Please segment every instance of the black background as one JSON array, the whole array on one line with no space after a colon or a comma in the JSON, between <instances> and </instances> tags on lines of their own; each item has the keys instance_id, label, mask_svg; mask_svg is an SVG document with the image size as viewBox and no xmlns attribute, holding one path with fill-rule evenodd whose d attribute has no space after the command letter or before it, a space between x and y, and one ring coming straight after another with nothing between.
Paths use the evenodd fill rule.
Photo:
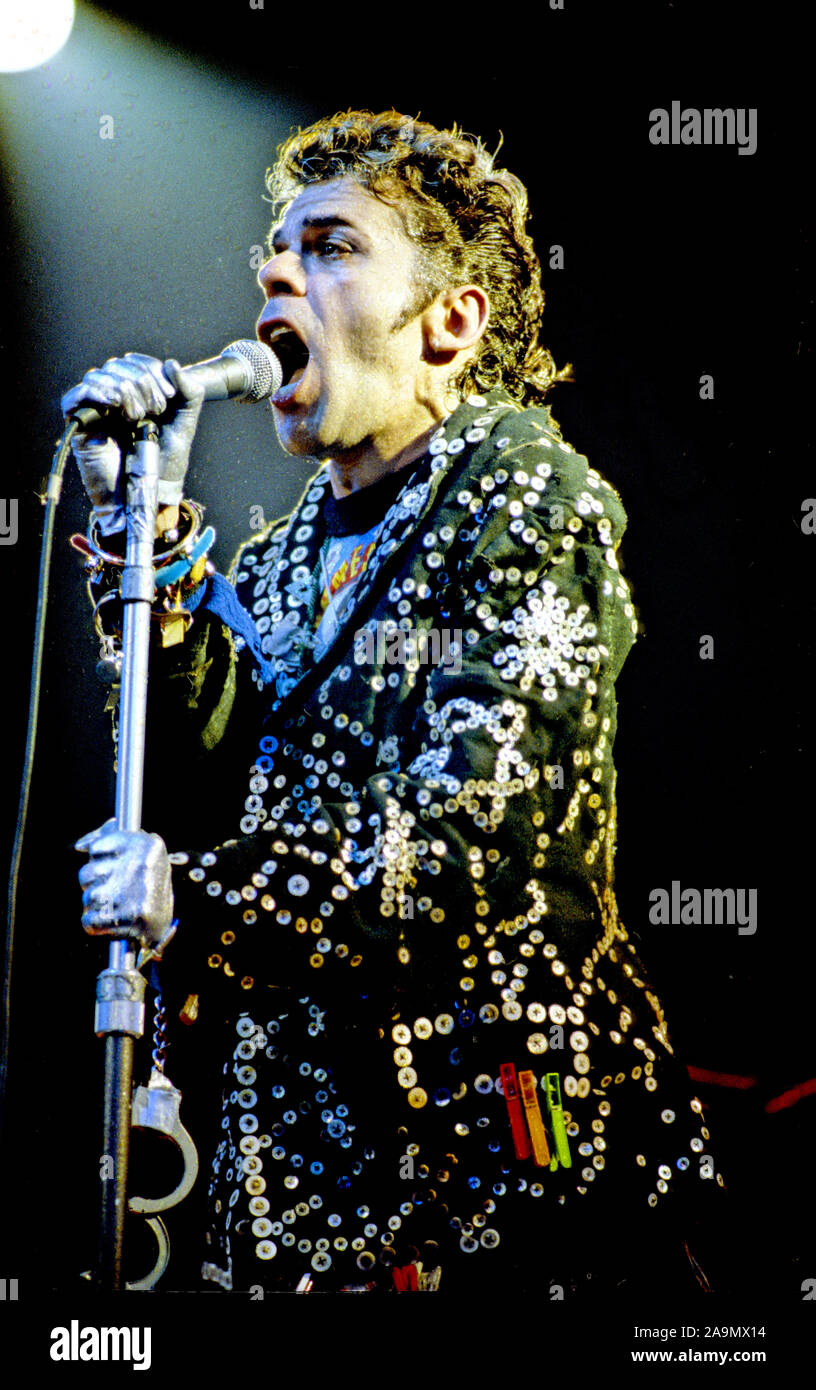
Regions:
<instances>
[{"instance_id":1,"label":"black background","mask_svg":"<svg viewBox=\"0 0 816 1390\"><path fill-rule=\"evenodd\" d=\"M576 380L550 396L564 434L621 492L630 520L621 555L644 631L620 678L618 903L663 999L675 1043L691 1068L743 1078L741 1086L699 1082L732 1200L744 1296L767 1315L801 1311L807 1279L816 1279L811 1162L816 1095L777 1111L767 1103L813 1078L813 705L815 536L802 533L803 500L815 492L805 416L811 341L806 212L812 127L801 59L804 37L784 7L669 5L592 7L565 0L565 10L379 15L258 10L236 3L213 10L118 3L82 12L83 27L120 17L136 27L115 30L120 72L134 74L106 104L72 72L71 46L52 65L74 117L88 116L88 154L67 140L64 114L25 116L33 75L0 78L5 127L3 243L7 320L2 337L2 380L9 385L0 495L19 498L20 539L0 551L5 616L3 854L10 854L24 739L41 511L36 495L60 429L59 394L100 358L133 349L194 361L251 332L261 302L247 261L267 229L261 176L290 127L346 107L394 108L479 134L527 184L547 296L544 336L559 366L572 361ZM14 971L11 1090L5 1156L3 1277L18 1277L28 1296L53 1297L64 1322L82 1269L92 1263L101 1046L92 1035L94 981L103 953L80 932L74 839L109 816L113 799L108 738L80 568L66 538L86 522L77 474L70 470L58 519L38 753L23 867ZM206 411L189 486L208 506L222 566L249 528L250 507L282 512L297 498L309 469L280 454L266 408ZM653 147L648 138L650 110L682 105L757 108L758 150L749 158L728 147ZM757 888L759 929L752 938L731 927L651 927L649 891L679 879L683 887ZM139 88L151 54L172 54L189 76L185 128L174 144L168 107ZM46 233L29 218L29 186L53 168L71 186L73 163L81 195L52 207ZM225 128L234 138L249 107L256 127L269 103L269 152L220 160L214 143ZM117 236L101 233L89 189L117 203ZM119 123L109 151L96 133L103 110ZM176 1253L166 1283L185 1288L185 1255ZM204 72L221 96L217 110L194 85ZM564 269L548 269L549 247L564 247ZM714 659L700 659L701 636L714 637ZM702 375L713 376L714 399L700 399Z\"/></svg>"}]
</instances>

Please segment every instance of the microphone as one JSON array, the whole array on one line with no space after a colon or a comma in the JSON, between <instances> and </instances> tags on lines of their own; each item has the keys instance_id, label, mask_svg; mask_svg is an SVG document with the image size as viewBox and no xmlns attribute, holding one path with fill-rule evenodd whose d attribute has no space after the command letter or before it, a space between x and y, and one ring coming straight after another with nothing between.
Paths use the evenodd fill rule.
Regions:
<instances>
[{"instance_id":1,"label":"microphone","mask_svg":"<svg viewBox=\"0 0 816 1390\"><path fill-rule=\"evenodd\" d=\"M183 368L204 385L204 401L235 398L240 402L254 402L267 398L279 389L283 379L283 371L277 355L266 345L255 340L240 340L228 345L219 356L189 365ZM84 429L90 429L117 407L79 405L67 413L67 418L77 420Z\"/></svg>"}]
</instances>

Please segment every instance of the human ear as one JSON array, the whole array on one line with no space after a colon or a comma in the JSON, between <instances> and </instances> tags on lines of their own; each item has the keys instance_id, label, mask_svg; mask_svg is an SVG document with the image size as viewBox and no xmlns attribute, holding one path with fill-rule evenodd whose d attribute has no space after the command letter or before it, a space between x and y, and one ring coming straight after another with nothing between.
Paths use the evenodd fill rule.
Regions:
<instances>
[{"instance_id":1,"label":"human ear","mask_svg":"<svg viewBox=\"0 0 816 1390\"><path fill-rule=\"evenodd\" d=\"M488 296L482 288L472 283L443 291L424 314L427 345L431 352L437 355L440 361L449 360L458 353L475 347L483 335L489 322L490 306Z\"/></svg>"}]
</instances>

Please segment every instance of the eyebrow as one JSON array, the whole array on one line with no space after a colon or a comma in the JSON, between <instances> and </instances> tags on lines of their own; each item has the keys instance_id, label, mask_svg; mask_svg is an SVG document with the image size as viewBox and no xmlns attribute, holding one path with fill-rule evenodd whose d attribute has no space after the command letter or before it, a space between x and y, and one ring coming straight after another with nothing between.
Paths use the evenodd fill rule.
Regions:
<instances>
[{"instance_id":1,"label":"eyebrow","mask_svg":"<svg viewBox=\"0 0 816 1390\"><path fill-rule=\"evenodd\" d=\"M306 217L301 224L301 230L322 229L337 227L345 227L356 230L354 223L338 214L325 214L327 215ZM281 225L270 235L270 244L275 251L280 249L282 240L281 235Z\"/></svg>"}]
</instances>

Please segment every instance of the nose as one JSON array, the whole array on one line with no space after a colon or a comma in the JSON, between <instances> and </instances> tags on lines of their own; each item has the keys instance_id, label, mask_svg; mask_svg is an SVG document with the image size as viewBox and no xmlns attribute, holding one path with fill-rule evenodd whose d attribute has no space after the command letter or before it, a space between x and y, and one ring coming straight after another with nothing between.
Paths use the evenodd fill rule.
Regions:
<instances>
[{"instance_id":1,"label":"nose","mask_svg":"<svg viewBox=\"0 0 816 1390\"><path fill-rule=\"evenodd\" d=\"M258 273L258 282L267 299L280 295L292 294L303 295L306 290L306 280L300 257L292 250L288 248L274 254L261 267Z\"/></svg>"}]
</instances>

